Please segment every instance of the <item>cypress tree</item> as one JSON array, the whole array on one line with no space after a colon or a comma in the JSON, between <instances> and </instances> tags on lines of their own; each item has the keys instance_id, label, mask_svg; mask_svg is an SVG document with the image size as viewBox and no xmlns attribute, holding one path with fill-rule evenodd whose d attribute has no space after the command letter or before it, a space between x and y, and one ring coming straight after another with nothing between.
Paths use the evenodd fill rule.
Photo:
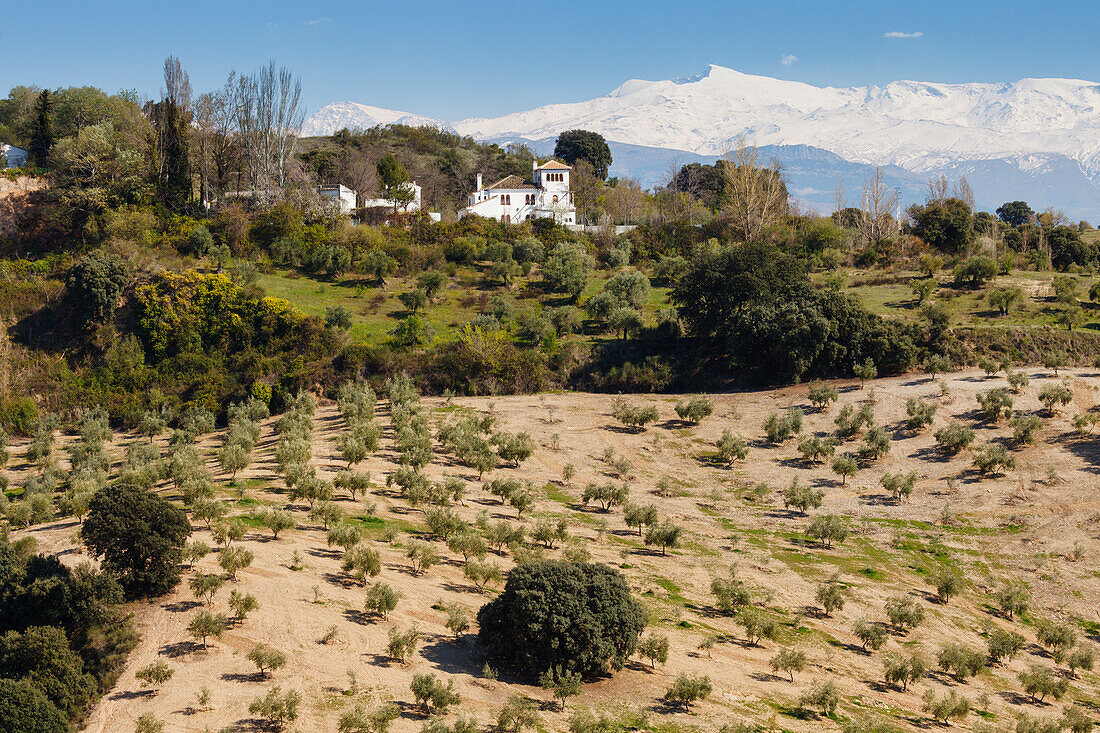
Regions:
<instances>
[{"instance_id":1,"label":"cypress tree","mask_svg":"<svg viewBox=\"0 0 1100 733\"><path fill-rule=\"evenodd\" d=\"M28 153L30 158L36 166L42 167L46 165L50 149L53 143L53 138L51 118L52 101L49 90L43 90L38 96L35 105L35 113Z\"/></svg>"},{"instance_id":2,"label":"cypress tree","mask_svg":"<svg viewBox=\"0 0 1100 733\"><path fill-rule=\"evenodd\" d=\"M157 129L160 169L158 179L158 196L170 209L179 210L190 201L192 189L189 148L191 90L187 73L182 69L178 59L170 56L165 62L165 79L166 91L163 100L157 105L154 117Z\"/></svg>"}]
</instances>

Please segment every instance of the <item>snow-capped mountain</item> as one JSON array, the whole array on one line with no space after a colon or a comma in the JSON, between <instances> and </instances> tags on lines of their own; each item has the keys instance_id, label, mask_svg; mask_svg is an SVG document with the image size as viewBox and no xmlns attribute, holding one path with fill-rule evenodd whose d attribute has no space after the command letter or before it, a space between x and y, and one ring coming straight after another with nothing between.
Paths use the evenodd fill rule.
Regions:
<instances>
[{"instance_id":1,"label":"snow-capped mountain","mask_svg":"<svg viewBox=\"0 0 1100 733\"><path fill-rule=\"evenodd\" d=\"M857 165L892 165L919 176L967 174L981 204L996 206L1007 196L1065 208L1072 216L1100 215L1100 83L1069 79L1026 79L1011 83L949 84L899 81L880 86L834 88L750 75L713 65L703 74L690 78L659 81L629 80L605 96L578 103L553 104L496 118L473 118L451 123L454 131L480 139L540 141L572 128L592 130L621 145L693 154L712 159L735 147L740 138L763 147L811 146ZM423 120L407 124L446 125L440 121L344 102L324 108L308 122L310 131L327 134L342 126L367 126L405 119ZM636 148L629 169L613 164L612 173L632 175L644 161ZM654 180L651 173L639 177L650 183L663 183L667 176ZM1056 193L1072 193L1072 201L1052 199ZM817 182L800 187L815 190Z\"/></svg>"},{"instance_id":2,"label":"snow-capped mountain","mask_svg":"<svg viewBox=\"0 0 1100 733\"><path fill-rule=\"evenodd\" d=\"M1059 79L1030 79L1004 84L945 84L899 81L881 87L821 88L802 83L749 75L713 65L705 74L685 80L628 81L606 96L580 103L550 105L493 119L468 119L454 124L459 132L485 138L515 135L536 139L573 127L593 130L614 141L714 155L729 151L741 136L760 145L811 145L860 163L897 165L916 171L938 168L964 160L1014 157L1034 153L1058 153L1079 161L1089 173L1100 172L1100 86L1094 82Z\"/></svg>"},{"instance_id":3,"label":"snow-capped mountain","mask_svg":"<svg viewBox=\"0 0 1100 733\"><path fill-rule=\"evenodd\" d=\"M423 116L400 111L381 108L349 101L330 103L310 116L303 125L302 136L330 135L341 129L367 129L381 125L399 124L411 126L441 126L446 127L445 123Z\"/></svg>"}]
</instances>

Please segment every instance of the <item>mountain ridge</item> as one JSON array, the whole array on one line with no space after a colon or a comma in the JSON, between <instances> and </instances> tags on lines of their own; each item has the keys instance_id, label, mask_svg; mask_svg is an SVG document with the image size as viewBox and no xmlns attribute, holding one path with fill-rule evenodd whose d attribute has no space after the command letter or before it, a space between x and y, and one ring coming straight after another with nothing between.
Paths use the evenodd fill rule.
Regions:
<instances>
[{"instance_id":1,"label":"mountain ridge","mask_svg":"<svg viewBox=\"0 0 1100 733\"><path fill-rule=\"evenodd\" d=\"M1073 216L1096 216L1100 209L1100 83L1081 79L1027 78L1012 82L941 83L898 80L881 86L833 87L749 74L711 64L704 73L691 77L663 80L628 79L605 95L584 101L546 105L493 118L472 118L451 122L396 111L345 102L329 105L309 119L305 131L310 134L332 134L334 125L368 127L377 124L431 124L485 141L550 139L565 129L582 128L601 133L609 142L714 159L746 140L762 147L784 148L803 145L828 151L855 166L893 165L923 177L965 169L1006 171L990 161L1002 161L1010 167L1019 186L1018 198L1034 197L1036 205L1064 207ZM975 189L1004 190L994 176L989 180L970 180ZM1065 189L1074 191L1072 203L1049 200L1050 192ZM638 174L636 164L631 170L618 166L617 173L635 176L650 184L667 182Z\"/></svg>"}]
</instances>

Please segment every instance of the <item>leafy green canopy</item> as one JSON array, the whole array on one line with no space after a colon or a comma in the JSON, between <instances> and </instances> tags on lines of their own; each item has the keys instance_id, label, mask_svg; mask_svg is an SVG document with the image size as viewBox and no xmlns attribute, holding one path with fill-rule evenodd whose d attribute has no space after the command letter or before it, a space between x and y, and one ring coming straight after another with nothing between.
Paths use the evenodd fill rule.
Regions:
<instances>
[{"instance_id":1,"label":"leafy green canopy","mask_svg":"<svg viewBox=\"0 0 1100 733\"><path fill-rule=\"evenodd\" d=\"M592 166L594 175L602 180L607 177L609 168L612 162L612 155L605 139L599 133L583 130L569 130L560 133L556 141L554 152L554 157L562 160L568 164L572 165L578 160L585 160Z\"/></svg>"},{"instance_id":2,"label":"leafy green canopy","mask_svg":"<svg viewBox=\"0 0 1100 733\"><path fill-rule=\"evenodd\" d=\"M99 490L92 499L87 517L81 530L81 538L93 554L104 559L103 568L117 574L128 596L132 598L161 595L169 590L179 581L182 545L191 532L191 525L184 511L154 493L133 485L117 484Z\"/></svg>"},{"instance_id":3,"label":"leafy green canopy","mask_svg":"<svg viewBox=\"0 0 1100 733\"><path fill-rule=\"evenodd\" d=\"M698 336L712 337L727 346L734 364L774 379L797 380L810 377L846 375L870 357L882 373L898 372L909 366L915 358L915 345L902 327L868 312L856 299L833 290L819 291L813 288L803 261L769 244L753 243L703 250L672 289L671 297L690 332Z\"/></svg>"},{"instance_id":4,"label":"leafy green canopy","mask_svg":"<svg viewBox=\"0 0 1100 733\"><path fill-rule=\"evenodd\" d=\"M26 680L42 691L50 702L69 716L75 716L96 696L96 680L92 675L85 672L83 660L72 651L64 634L60 629L49 627L31 627L22 633L11 631L0 638L0 678ZM5 730L20 730L15 728L5 728Z\"/></svg>"},{"instance_id":5,"label":"leafy green canopy","mask_svg":"<svg viewBox=\"0 0 1100 733\"><path fill-rule=\"evenodd\" d=\"M0 543L0 608L4 609L0 617L0 631L20 631L32 625L58 627L77 643L82 642L88 629L107 621L107 604L121 603L122 593L117 583L108 575L92 570L87 566L70 569L55 557L36 555L23 562L10 544Z\"/></svg>"},{"instance_id":6,"label":"leafy green canopy","mask_svg":"<svg viewBox=\"0 0 1100 733\"><path fill-rule=\"evenodd\" d=\"M96 250L84 256L70 271L66 282L67 292L75 313L81 318L87 321L104 321L113 313L119 297L128 280L127 266L118 255L101 250Z\"/></svg>"},{"instance_id":7,"label":"leafy green canopy","mask_svg":"<svg viewBox=\"0 0 1100 733\"><path fill-rule=\"evenodd\" d=\"M28 680L0 679L0 729L7 731L19 731L23 733L67 733L70 729L65 716L38 687Z\"/></svg>"},{"instance_id":8,"label":"leafy green canopy","mask_svg":"<svg viewBox=\"0 0 1100 733\"><path fill-rule=\"evenodd\" d=\"M974 241L976 234L974 230L970 206L956 197L940 201L931 201L923 205L914 205L906 211L913 221L913 233L938 250L949 253L958 253L964 251L969 244Z\"/></svg>"},{"instance_id":9,"label":"leafy green canopy","mask_svg":"<svg viewBox=\"0 0 1100 733\"><path fill-rule=\"evenodd\" d=\"M122 590L109 574L95 570L88 563L71 569L53 557L38 555L23 557L17 547L0 538L0 631L5 633L0 639L0 731L69 731L69 720L78 720L90 702L113 676L136 640L130 633L128 622L121 621L112 608L122 601Z\"/></svg>"},{"instance_id":10,"label":"leafy green canopy","mask_svg":"<svg viewBox=\"0 0 1100 733\"><path fill-rule=\"evenodd\" d=\"M548 561L520 565L510 572L503 594L479 609L479 640L492 654L515 664L522 673L533 679L550 669L578 673L586 677L605 673L609 666L618 667L633 653L646 622L646 613L642 605L631 597L628 585L619 571L606 565Z\"/></svg>"}]
</instances>

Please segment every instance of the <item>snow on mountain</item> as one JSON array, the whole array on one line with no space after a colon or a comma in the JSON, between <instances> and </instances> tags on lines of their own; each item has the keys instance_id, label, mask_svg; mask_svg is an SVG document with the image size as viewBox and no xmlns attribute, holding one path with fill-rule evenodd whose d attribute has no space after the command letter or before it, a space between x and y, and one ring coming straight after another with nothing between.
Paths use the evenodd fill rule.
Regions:
<instances>
[{"instance_id":1,"label":"snow on mountain","mask_svg":"<svg viewBox=\"0 0 1100 733\"><path fill-rule=\"evenodd\" d=\"M713 65L699 76L659 81L628 80L605 96L582 102L550 105L493 118L472 118L451 123L349 102L330 104L307 121L306 134L329 134L342 127L363 127L392 123L440 125L481 140L552 140L563 130L579 128L595 131L628 151L628 168L615 164L611 172L663 184L673 161L717 157L734 148L740 139L777 151L807 146L834 154L857 170L868 165L893 165L918 179L942 173L969 176L981 202L983 185L991 197L1003 194L1065 208L1073 216L1100 215L1100 83L1074 79L1025 79L1011 83L974 83L956 84L898 81L881 86L834 88L752 75ZM834 165L809 161L797 168L808 176L815 165L826 168ZM813 192L823 181L813 180L804 187ZM1074 201L1051 200L1055 194L1069 195ZM903 189L913 184L898 179Z\"/></svg>"},{"instance_id":2,"label":"snow on mountain","mask_svg":"<svg viewBox=\"0 0 1100 733\"><path fill-rule=\"evenodd\" d=\"M914 171L928 171L965 160L1005 158L1030 153L1057 153L1078 161L1089 174L1100 174L1100 85L1090 81L1063 79L1026 79L1012 84L946 84L900 81L877 87L832 88L751 75L712 65L705 74L690 79L658 81L630 80L603 97L576 103L551 105L492 119L471 118L453 124L459 132L481 138L519 135L536 140L575 127L592 130L619 142L715 155L729 151L741 136L758 145L811 145L860 163L898 165Z\"/></svg>"},{"instance_id":3,"label":"snow on mountain","mask_svg":"<svg viewBox=\"0 0 1100 733\"><path fill-rule=\"evenodd\" d=\"M447 127L446 123L427 117L406 112L381 108L348 101L329 103L308 118L304 123L301 134L307 136L330 135L341 129L367 129L381 125L399 124L411 126L424 126Z\"/></svg>"}]
</instances>

